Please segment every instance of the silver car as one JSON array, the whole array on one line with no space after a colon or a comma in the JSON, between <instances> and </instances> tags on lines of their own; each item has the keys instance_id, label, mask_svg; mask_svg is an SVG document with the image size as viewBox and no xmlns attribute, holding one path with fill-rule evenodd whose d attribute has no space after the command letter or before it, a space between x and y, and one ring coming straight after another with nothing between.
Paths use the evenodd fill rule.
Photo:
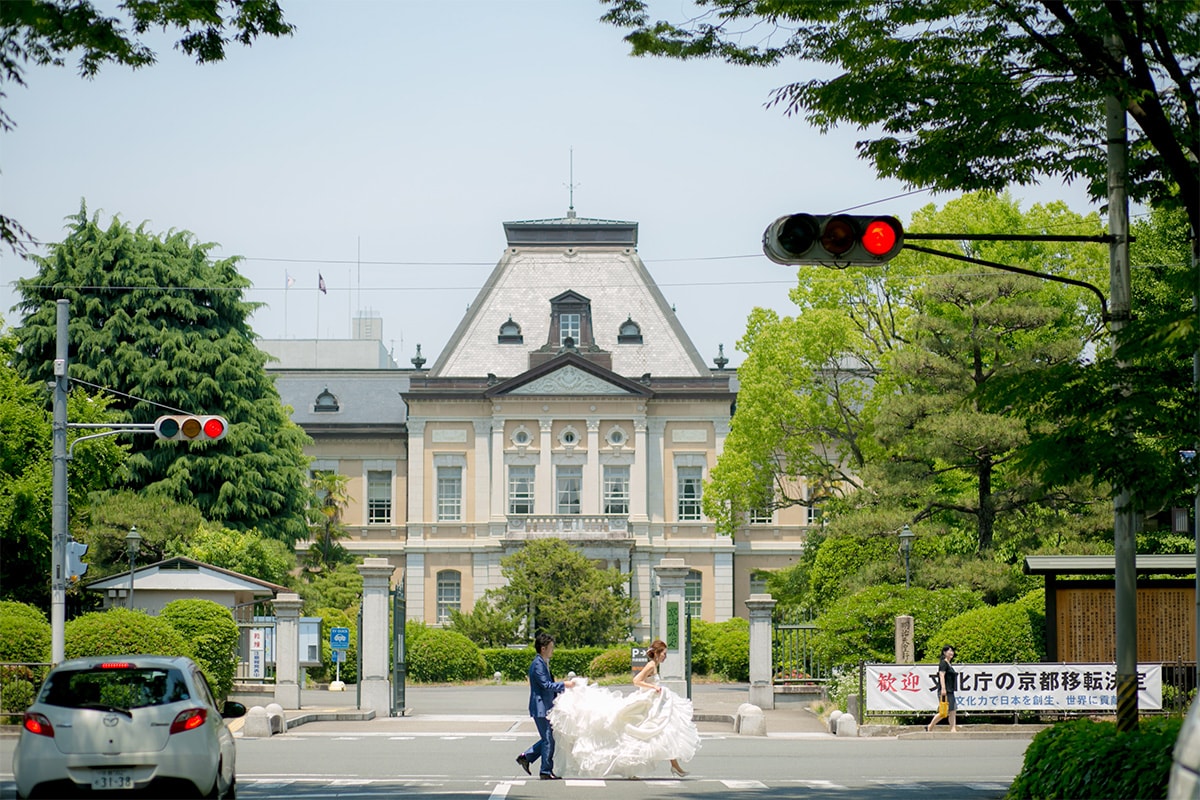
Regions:
<instances>
[{"instance_id":1,"label":"silver car","mask_svg":"<svg viewBox=\"0 0 1200 800\"><path fill-rule=\"evenodd\" d=\"M1194 699L1179 734L1174 750L1174 758L1169 780L1168 800L1200 800L1200 701Z\"/></svg>"},{"instance_id":2,"label":"silver car","mask_svg":"<svg viewBox=\"0 0 1200 800\"><path fill-rule=\"evenodd\" d=\"M13 759L13 771L19 798L88 794L110 797L134 792L154 797L234 797L236 792L235 743L224 718L245 715L245 705L229 702L219 711L206 681L196 664L188 658L145 655L69 659L51 670L32 705L27 709Z\"/></svg>"}]
</instances>

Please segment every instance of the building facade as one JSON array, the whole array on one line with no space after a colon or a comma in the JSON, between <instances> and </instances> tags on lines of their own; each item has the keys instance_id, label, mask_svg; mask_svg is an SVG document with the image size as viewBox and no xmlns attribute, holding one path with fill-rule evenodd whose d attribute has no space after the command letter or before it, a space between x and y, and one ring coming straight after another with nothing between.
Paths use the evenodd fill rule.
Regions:
<instances>
[{"instance_id":1,"label":"building facade","mask_svg":"<svg viewBox=\"0 0 1200 800\"><path fill-rule=\"evenodd\" d=\"M642 614L636 637L646 637L653 626L654 568L663 557L683 558L690 569L686 590L690 614L713 622L747 614L744 603L764 572L795 563L810 522L805 509L790 509L749 521L734 537L719 534L700 506L703 489L729 431L736 392L736 372L705 364L637 253L637 223L578 218L571 212L564 218L505 223L506 250L442 352L428 370L418 353L413 369L398 369L376 339L343 345L263 342L263 348L280 359L271 368L285 402L313 440L314 467L347 475L352 503L345 516L351 553L387 557L406 583L408 617L436 625L447 621L450 609L468 611L487 590L503 585L502 559L535 538L556 537L568 541L599 565L620 569Z\"/></svg>"}]
</instances>

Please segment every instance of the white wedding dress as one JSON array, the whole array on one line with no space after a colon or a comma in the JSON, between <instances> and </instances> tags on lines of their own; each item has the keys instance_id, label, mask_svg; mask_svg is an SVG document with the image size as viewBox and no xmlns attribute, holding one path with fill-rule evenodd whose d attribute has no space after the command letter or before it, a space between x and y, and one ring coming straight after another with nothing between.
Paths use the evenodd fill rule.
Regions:
<instances>
[{"instance_id":1,"label":"white wedding dress","mask_svg":"<svg viewBox=\"0 0 1200 800\"><path fill-rule=\"evenodd\" d=\"M692 702L663 686L660 693L651 689L638 689L628 695L591 683L570 688L558 695L549 714L556 742L556 753L565 757L566 772L588 777L624 776L635 777L648 774L672 759L685 762L693 758L701 743L693 719ZM656 676L650 679L657 686Z\"/></svg>"}]
</instances>

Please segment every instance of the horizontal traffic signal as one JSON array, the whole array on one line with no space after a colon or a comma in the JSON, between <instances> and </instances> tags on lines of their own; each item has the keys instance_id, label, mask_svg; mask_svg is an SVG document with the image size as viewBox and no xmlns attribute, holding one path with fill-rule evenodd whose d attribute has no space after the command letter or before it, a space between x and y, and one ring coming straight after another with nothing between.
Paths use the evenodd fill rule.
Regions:
<instances>
[{"instance_id":1,"label":"horizontal traffic signal","mask_svg":"<svg viewBox=\"0 0 1200 800\"><path fill-rule=\"evenodd\" d=\"M902 225L896 217L839 214L823 216L801 213L781 217L768 226L763 235L763 250L769 259L780 264L820 265L838 268L857 265L874 266L886 263L897 255L903 247L904 237Z\"/></svg>"},{"instance_id":2,"label":"horizontal traffic signal","mask_svg":"<svg viewBox=\"0 0 1200 800\"><path fill-rule=\"evenodd\" d=\"M171 415L159 417L154 424L154 430L158 439L177 441L216 441L224 438L228 429L228 422L224 417L215 416Z\"/></svg>"}]
</instances>

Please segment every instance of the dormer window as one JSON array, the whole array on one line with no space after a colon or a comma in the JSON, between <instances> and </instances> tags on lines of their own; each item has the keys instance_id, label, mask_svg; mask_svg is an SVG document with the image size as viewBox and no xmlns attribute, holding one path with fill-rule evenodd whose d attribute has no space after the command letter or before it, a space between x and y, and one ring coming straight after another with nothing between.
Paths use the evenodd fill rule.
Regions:
<instances>
[{"instance_id":1,"label":"dormer window","mask_svg":"<svg viewBox=\"0 0 1200 800\"><path fill-rule=\"evenodd\" d=\"M581 320L581 314L577 313L561 313L559 320L559 347L576 346L580 340Z\"/></svg>"},{"instance_id":2,"label":"dormer window","mask_svg":"<svg viewBox=\"0 0 1200 800\"><path fill-rule=\"evenodd\" d=\"M325 413L338 412L340 409L340 405L336 396L331 393L327 387L315 398L313 409L314 413Z\"/></svg>"},{"instance_id":3,"label":"dormer window","mask_svg":"<svg viewBox=\"0 0 1200 800\"><path fill-rule=\"evenodd\" d=\"M523 344L523 337L519 323L518 325L510 315L506 322L501 325L499 330L498 341L499 344Z\"/></svg>"},{"instance_id":4,"label":"dormer window","mask_svg":"<svg viewBox=\"0 0 1200 800\"><path fill-rule=\"evenodd\" d=\"M640 326L629 317L626 321L622 323L619 329L617 340L619 344L643 344L643 339Z\"/></svg>"}]
</instances>

